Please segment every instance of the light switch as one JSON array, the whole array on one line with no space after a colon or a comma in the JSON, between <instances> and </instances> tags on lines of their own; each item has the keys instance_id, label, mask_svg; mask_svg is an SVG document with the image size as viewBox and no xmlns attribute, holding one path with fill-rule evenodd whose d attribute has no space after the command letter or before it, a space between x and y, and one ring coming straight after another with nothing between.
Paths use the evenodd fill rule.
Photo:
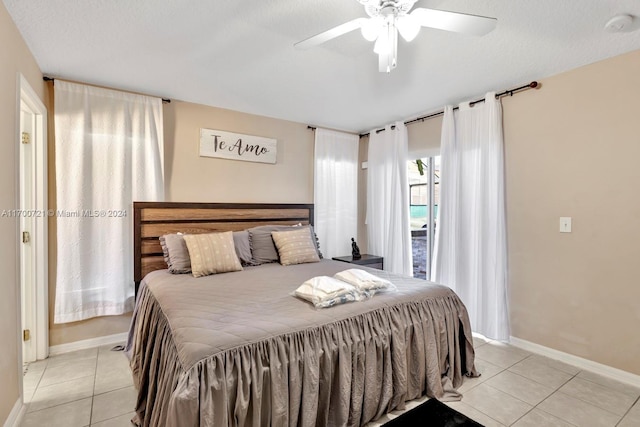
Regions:
<instances>
[{"instance_id":1,"label":"light switch","mask_svg":"<svg viewBox=\"0 0 640 427\"><path fill-rule=\"evenodd\" d=\"M570 217L560 217L560 232L566 233L570 233L572 228L572 218Z\"/></svg>"},{"instance_id":2,"label":"light switch","mask_svg":"<svg viewBox=\"0 0 640 427\"><path fill-rule=\"evenodd\" d=\"M368 162L362 162L361 164L361 168L363 169L367 169L368 167Z\"/></svg>"}]
</instances>

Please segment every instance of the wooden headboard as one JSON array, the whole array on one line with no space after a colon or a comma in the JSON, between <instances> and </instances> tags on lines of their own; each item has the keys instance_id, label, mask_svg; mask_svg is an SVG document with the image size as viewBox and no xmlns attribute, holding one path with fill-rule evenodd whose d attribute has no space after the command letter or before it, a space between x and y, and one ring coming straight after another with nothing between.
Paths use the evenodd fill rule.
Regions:
<instances>
[{"instance_id":1,"label":"wooden headboard","mask_svg":"<svg viewBox=\"0 0 640 427\"><path fill-rule=\"evenodd\" d=\"M238 231L260 225L273 224L292 225L300 223L313 225L314 211L314 204L269 204L247 203L192 203L170 202L134 202L134 278L137 290L138 284L147 273L155 270L167 268L158 237L166 234L180 232L187 234L230 231Z\"/></svg>"}]
</instances>

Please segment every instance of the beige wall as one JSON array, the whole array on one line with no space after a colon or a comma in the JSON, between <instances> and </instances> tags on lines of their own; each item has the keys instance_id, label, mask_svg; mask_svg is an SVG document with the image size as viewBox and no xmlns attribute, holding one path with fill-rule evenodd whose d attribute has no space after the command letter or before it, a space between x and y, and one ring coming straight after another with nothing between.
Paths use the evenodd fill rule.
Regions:
<instances>
[{"instance_id":1,"label":"beige wall","mask_svg":"<svg viewBox=\"0 0 640 427\"><path fill-rule=\"evenodd\" d=\"M314 133L304 124L291 122L190 103L174 101L164 107L165 139L165 167L167 186L166 198L170 201L205 202L246 202L313 203L313 149ZM277 164L267 164L202 157L198 155L200 127L277 139Z\"/></svg>"},{"instance_id":2,"label":"beige wall","mask_svg":"<svg viewBox=\"0 0 640 427\"><path fill-rule=\"evenodd\" d=\"M640 334L635 330L640 323L640 282L637 266L640 256L640 106L640 50L542 80L541 90L531 90L503 99L506 168L510 308L512 336L640 375ZM417 123L409 126L412 151L431 147L440 137L441 119L433 119L435 127ZM573 233L559 233L559 216L573 217ZM366 180L359 189L361 210L366 208ZM361 161L366 161L366 151L361 151ZM359 230L366 235L363 223Z\"/></svg>"},{"instance_id":3,"label":"beige wall","mask_svg":"<svg viewBox=\"0 0 640 427\"><path fill-rule=\"evenodd\" d=\"M4 5L0 2L0 45L2 45L2 59L0 63L0 144L2 148L0 159L0 210L17 209L17 157L17 106L16 102L17 84L17 72L22 73L42 100L46 101L44 86L39 68L9 15ZM0 424L4 424L11 410L19 397L18 356L19 351L17 343L20 326L18 319L18 309L17 305L19 288L18 263L19 256L17 242L18 231L16 219L2 217L0 221L0 235L4 236L0 241L0 269L2 276L0 283L0 359Z\"/></svg>"},{"instance_id":4,"label":"beige wall","mask_svg":"<svg viewBox=\"0 0 640 427\"><path fill-rule=\"evenodd\" d=\"M637 266L640 256L640 114L640 50L542 80L542 89L504 99L504 128L506 151L507 212L510 274L512 335L539 344L640 375L640 334L636 331L640 322L640 282ZM560 215L573 217L573 233L558 233Z\"/></svg>"},{"instance_id":5,"label":"beige wall","mask_svg":"<svg viewBox=\"0 0 640 427\"><path fill-rule=\"evenodd\" d=\"M416 122L412 123L407 126L409 142L408 147L409 156L416 159L420 157L432 156L439 152L441 132L442 122L442 115L425 120L422 122Z\"/></svg>"}]
</instances>

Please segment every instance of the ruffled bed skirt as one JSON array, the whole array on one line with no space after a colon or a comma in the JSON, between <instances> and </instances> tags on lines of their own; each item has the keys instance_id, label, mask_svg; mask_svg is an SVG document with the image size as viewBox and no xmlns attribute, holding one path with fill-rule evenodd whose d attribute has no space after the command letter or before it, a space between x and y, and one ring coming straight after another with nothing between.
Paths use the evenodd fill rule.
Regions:
<instances>
[{"instance_id":1,"label":"ruffled bed skirt","mask_svg":"<svg viewBox=\"0 0 640 427\"><path fill-rule=\"evenodd\" d=\"M391 410L402 409L407 401L426 395L444 400L458 400L461 396L454 390L462 384L464 375L476 376L471 329L465 307L454 293L445 297L432 297L379 309L329 324L269 338L215 354L190 366L181 366L169 323L152 293L143 286L133 320L130 353L134 383L139 392L136 409L137 422L143 426L255 426L361 426Z\"/></svg>"}]
</instances>

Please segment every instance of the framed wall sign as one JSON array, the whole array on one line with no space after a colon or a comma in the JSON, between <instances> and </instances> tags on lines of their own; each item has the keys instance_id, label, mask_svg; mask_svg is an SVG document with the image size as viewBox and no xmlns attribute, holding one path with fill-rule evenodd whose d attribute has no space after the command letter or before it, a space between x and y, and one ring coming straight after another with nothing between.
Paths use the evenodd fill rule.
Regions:
<instances>
[{"instance_id":1,"label":"framed wall sign","mask_svg":"<svg viewBox=\"0 0 640 427\"><path fill-rule=\"evenodd\" d=\"M201 157L208 157L228 159L255 162L275 164L277 152L277 140L263 137L233 133L224 131L201 128L200 133L200 143L199 152Z\"/></svg>"}]
</instances>

